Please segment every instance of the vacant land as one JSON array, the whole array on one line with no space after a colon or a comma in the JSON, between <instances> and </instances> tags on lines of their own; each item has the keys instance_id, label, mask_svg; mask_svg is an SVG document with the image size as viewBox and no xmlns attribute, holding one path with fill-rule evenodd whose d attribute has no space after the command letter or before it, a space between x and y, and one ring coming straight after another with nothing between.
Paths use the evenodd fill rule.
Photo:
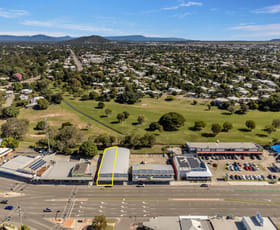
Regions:
<instances>
[{"instance_id":1,"label":"vacant land","mask_svg":"<svg viewBox=\"0 0 280 230\"><path fill-rule=\"evenodd\" d=\"M79 110L125 134L142 134L146 133L150 123L158 120L164 114L170 112L177 112L183 115L186 120L185 126L178 131L172 132L164 132L160 133L156 130L157 140L157 144L182 144L188 141L214 141L218 140L223 141L231 141L235 142L240 141L253 141L261 144L270 142L274 138L280 138L280 130L269 135L263 130L265 126L271 124L272 120L279 118L279 113L269 112L251 111L244 115L240 115L236 114L230 115L225 111L213 107L209 112L207 107L208 101L201 102L196 105L192 105L192 101L185 98L180 98L174 101L168 102L163 99L157 99L145 98L139 103L132 105L119 104L112 101L110 102L105 102L105 108L101 109L96 108L98 103L94 101L80 101L77 99L66 98L66 101ZM210 132L211 134L211 124L216 123L222 124L226 121L233 123L233 129L227 133L223 132L214 137L207 137ZM207 124L206 128L201 131L192 131L191 128L196 120L204 120ZM130 115L128 119L121 123L118 122L116 118L117 114L125 111L129 112ZM247 120L254 120L256 123L256 128L251 132L246 131L245 122ZM137 125L137 118L140 114L145 116L145 122L141 125ZM117 135L114 131L110 131L106 128L99 124L96 124L97 127L104 129L112 134ZM110 116L105 116L105 110L107 108L113 111ZM79 114L67 106L67 110L77 114ZM77 115L82 119L88 119L81 115ZM66 109L65 104L61 106Z\"/></svg>"}]
</instances>

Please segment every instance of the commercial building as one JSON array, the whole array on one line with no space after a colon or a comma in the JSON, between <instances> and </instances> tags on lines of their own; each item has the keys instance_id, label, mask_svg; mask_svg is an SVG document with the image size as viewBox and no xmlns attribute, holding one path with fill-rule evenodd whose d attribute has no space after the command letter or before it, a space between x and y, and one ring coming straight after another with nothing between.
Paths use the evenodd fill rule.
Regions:
<instances>
[{"instance_id":1,"label":"commercial building","mask_svg":"<svg viewBox=\"0 0 280 230\"><path fill-rule=\"evenodd\" d=\"M175 155L173 158L173 165L175 173L177 180L182 179L182 180L201 181L210 181L212 177L212 174L207 165L196 156L191 154L185 154L183 155Z\"/></svg>"},{"instance_id":2,"label":"commercial building","mask_svg":"<svg viewBox=\"0 0 280 230\"><path fill-rule=\"evenodd\" d=\"M191 153L195 153L201 155L223 154L233 154L254 155L259 154L257 155L263 154L263 148L260 146L254 143L250 142L187 142L186 145L187 151Z\"/></svg>"},{"instance_id":3,"label":"commercial building","mask_svg":"<svg viewBox=\"0 0 280 230\"><path fill-rule=\"evenodd\" d=\"M143 221L142 227L143 229L148 230L200 230L212 230L212 228L210 224L208 216L160 216L158 217L154 217L149 220L150 221L144 222Z\"/></svg>"},{"instance_id":4,"label":"commercial building","mask_svg":"<svg viewBox=\"0 0 280 230\"><path fill-rule=\"evenodd\" d=\"M55 162L51 162L47 168L42 168L42 172L40 176L37 174L38 177L36 177L35 181L39 183L49 183L70 184L88 184L88 183L93 181L95 176L96 168L97 167L91 166L89 162L82 163L63 161L57 161Z\"/></svg>"},{"instance_id":5,"label":"commercial building","mask_svg":"<svg viewBox=\"0 0 280 230\"><path fill-rule=\"evenodd\" d=\"M278 229L272 222L268 217L262 217L258 212L256 216L248 217L243 217L242 222L243 225L245 230L276 230Z\"/></svg>"},{"instance_id":6,"label":"commercial building","mask_svg":"<svg viewBox=\"0 0 280 230\"><path fill-rule=\"evenodd\" d=\"M97 185L104 185L123 184L123 183L128 181L129 160L130 156L130 150L125 148L117 147L112 147L105 150L102 157L97 176Z\"/></svg>"},{"instance_id":7,"label":"commercial building","mask_svg":"<svg viewBox=\"0 0 280 230\"><path fill-rule=\"evenodd\" d=\"M13 153L13 149L9 148L0 148L0 160L4 160L5 158L9 156Z\"/></svg>"},{"instance_id":8,"label":"commercial building","mask_svg":"<svg viewBox=\"0 0 280 230\"><path fill-rule=\"evenodd\" d=\"M135 182L139 182L160 183L169 183L169 182L174 180L174 171L172 166L171 165L157 164L133 164L132 167L132 181Z\"/></svg>"}]
</instances>

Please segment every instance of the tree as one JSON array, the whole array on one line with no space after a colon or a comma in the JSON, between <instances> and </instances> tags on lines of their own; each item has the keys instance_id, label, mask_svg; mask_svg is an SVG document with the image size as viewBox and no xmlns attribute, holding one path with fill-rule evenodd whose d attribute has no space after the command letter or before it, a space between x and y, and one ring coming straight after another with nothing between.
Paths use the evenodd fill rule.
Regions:
<instances>
[{"instance_id":1,"label":"tree","mask_svg":"<svg viewBox=\"0 0 280 230\"><path fill-rule=\"evenodd\" d=\"M139 125L140 124L141 125L145 120L145 116L143 115L139 115L137 119Z\"/></svg>"},{"instance_id":2,"label":"tree","mask_svg":"<svg viewBox=\"0 0 280 230\"><path fill-rule=\"evenodd\" d=\"M280 127L280 119L276 119L272 121L272 126L277 129Z\"/></svg>"},{"instance_id":3,"label":"tree","mask_svg":"<svg viewBox=\"0 0 280 230\"><path fill-rule=\"evenodd\" d=\"M196 121L195 120L193 129L199 131L206 127L206 123L203 121Z\"/></svg>"},{"instance_id":4,"label":"tree","mask_svg":"<svg viewBox=\"0 0 280 230\"><path fill-rule=\"evenodd\" d=\"M48 100L47 100L43 98L41 100L40 98L37 102L37 108L40 110L44 110L48 108L49 104Z\"/></svg>"},{"instance_id":5,"label":"tree","mask_svg":"<svg viewBox=\"0 0 280 230\"><path fill-rule=\"evenodd\" d=\"M14 118L18 116L20 111L19 108L18 108L14 106L9 106L11 107L4 108L2 111L4 117L6 118L10 118L14 117Z\"/></svg>"},{"instance_id":6,"label":"tree","mask_svg":"<svg viewBox=\"0 0 280 230\"><path fill-rule=\"evenodd\" d=\"M232 123L228 122L224 122L223 125L223 130L226 132L230 131L229 130L233 128L233 127Z\"/></svg>"},{"instance_id":7,"label":"tree","mask_svg":"<svg viewBox=\"0 0 280 230\"><path fill-rule=\"evenodd\" d=\"M245 123L245 125L246 125L248 129L252 130L255 129L256 125L255 121L251 120L247 120Z\"/></svg>"},{"instance_id":8,"label":"tree","mask_svg":"<svg viewBox=\"0 0 280 230\"><path fill-rule=\"evenodd\" d=\"M56 95L52 95L51 101L56 104L61 104L61 103L63 99L62 95L60 94L54 94Z\"/></svg>"},{"instance_id":9,"label":"tree","mask_svg":"<svg viewBox=\"0 0 280 230\"><path fill-rule=\"evenodd\" d=\"M247 113L249 109L248 105L247 105L243 103L240 105L240 110L239 110L241 114L246 114Z\"/></svg>"},{"instance_id":10,"label":"tree","mask_svg":"<svg viewBox=\"0 0 280 230\"><path fill-rule=\"evenodd\" d=\"M216 123L214 125L213 123L211 129L214 135L218 135L222 130L222 126L220 124Z\"/></svg>"},{"instance_id":11,"label":"tree","mask_svg":"<svg viewBox=\"0 0 280 230\"><path fill-rule=\"evenodd\" d=\"M36 125L35 129L38 130L44 130L46 125L45 121L41 120L42 121L39 121Z\"/></svg>"},{"instance_id":12,"label":"tree","mask_svg":"<svg viewBox=\"0 0 280 230\"><path fill-rule=\"evenodd\" d=\"M10 148L14 149L18 147L19 143L20 142L16 139L12 137L6 137L8 138L4 138L2 142L1 147L4 148L2 147Z\"/></svg>"},{"instance_id":13,"label":"tree","mask_svg":"<svg viewBox=\"0 0 280 230\"><path fill-rule=\"evenodd\" d=\"M106 106L105 105L103 102L99 102L97 106L97 108L102 109Z\"/></svg>"},{"instance_id":14,"label":"tree","mask_svg":"<svg viewBox=\"0 0 280 230\"><path fill-rule=\"evenodd\" d=\"M97 147L95 143L91 141L86 141L84 142L83 142L79 149L79 154L87 157L92 157L98 154L98 152Z\"/></svg>"},{"instance_id":15,"label":"tree","mask_svg":"<svg viewBox=\"0 0 280 230\"><path fill-rule=\"evenodd\" d=\"M171 101L175 100L175 97L170 95L168 95L165 99L165 101Z\"/></svg>"},{"instance_id":16,"label":"tree","mask_svg":"<svg viewBox=\"0 0 280 230\"><path fill-rule=\"evenodd\" d=\"M160 118L159 123L161 125L162 125L164 130L167 131L175 131L179 129L180 127L184 126L185 118L180 114L175 112L171 112L166 114L165 114Z\"/></svg>"},{"instance_id":17,"label":"tree","mask_svg":"<svg viewBox=\"0 0 280 230\"><path fill-rule=\"evenodd\" d=\"M142 94L131 91L126 91L123 93L118 95L116 101L116 102L126 104L133 104L137 102L138 102L141 97L141 95Z\"/></svg>"},{"instance_id":18,"label":"tree","mask_svg":"<svg viewBox=\"0 0 280 230\"><path fill-rule=\"evenodd\" d=\"M235 107L233 106L229 106L227 109L230 113L231 114L235 111Z\"/></svg>"},{"instance_id":19,"label":"tree","mask_svg":"<svg viewBox=\"0 0 280 230\"><path fill-rule=\"evenodd\" d=\"M102 146L102 148L105 148L111 146L112 144L115 140L114 138L105 134L100 134L102 135L97 136L94 141L95 143L103 145Z\"/></svg>"},{"instance_id":20,"label":"tree","mask_svg":"<svg viewBox=\"0 0 280 230\"><path fill-rule=\"evenodd\" d=\"M25 225L21 225L20 230L30 230L30 227L29 227Z\"/></svg>"},{"instance_id":21,"label":"tree","mask_svg":"<svg viewBox=\"0 0 280 230\"><path fill-rule=\"evenodd\" d=\"M2 124L1 128L2 134L1 133L2 138L11 137L18 139L22 138L26 133L28 129L29 121L25 119L9 118L6 123Z\"/></svg>"},{"instance_id":22,"label":"tree","mask_svg":"<svg viewBox=\"0 0 280 230\"><path fill-rule=\"evenodd\" d=\"M62 128L60 128L58 133L55 137L56 144L59 151L64 151L64 153L66 149L73 148L81 141L82 137L80 132L79 129L74 126L65 126Z\"/></svg>"},{"instance_id":23,"label":"tree","mask_svg":"<svg viewBox=\"0 0 280 230\"><path fill-rule=\"evenodd\" d=\"M107 221L105 216L101 215L102 216L97 216L93 219L92 224L93 229L96 230L106 230L107 226Z\"/></svg>"},{"instance_id":24,"label":"tree","mask_svg":"<svg viewBox=\"0 0 280 230\"><path fill-rule=\"evenodd\" d=\"M129 115L130 115L129 112L125 111L123 112L125 119L128 119Z\"/></svg>"},{"instance_id":25,"label":"tree","mask_svg":"<svg viewBox=\"0 0 280 230\"><path fill-rule=\"evenodd\" d=\"M119 113L118 115L117 113L117 118L120 123L125 120L125 116L124 113Z\"/></svg>"},{"instance_id":26,"label":"tree","mask_svg":"<svg viewBox=\"0 0 280 230\"><path fill-rule=\"evenodd\" d=\"M112 110L107 108L106 110L105 108L105 112L106 116L108 116L112 114Z\"/></svg>"},{"instance_id":27,"label":"tree","mask_svg":"<svg viewBox=\"0 0 280 230\"><path fill-rule=\"evenodd\" d=\"M160 127L163 127L157 122L152 122L151 124L150 122L149 129L151 131L160 130Z\"/></svg>"}]
</instances>

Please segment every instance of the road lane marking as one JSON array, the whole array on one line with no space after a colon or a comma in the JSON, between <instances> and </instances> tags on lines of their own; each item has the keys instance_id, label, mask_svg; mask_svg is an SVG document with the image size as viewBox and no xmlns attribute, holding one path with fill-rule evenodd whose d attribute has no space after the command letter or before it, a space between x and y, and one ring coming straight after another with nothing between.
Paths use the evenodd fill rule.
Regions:
<instances>
[{"instance_id":1,"label":"road lane marking","mask_svg":"<svg viewBox=\"0 0 280 230\"><path fill-rule=\"evenodd\" d=\"M224 199L216 198L171 198L167 200L171 201L224 201Z\"/></svg>"}]
</instances>

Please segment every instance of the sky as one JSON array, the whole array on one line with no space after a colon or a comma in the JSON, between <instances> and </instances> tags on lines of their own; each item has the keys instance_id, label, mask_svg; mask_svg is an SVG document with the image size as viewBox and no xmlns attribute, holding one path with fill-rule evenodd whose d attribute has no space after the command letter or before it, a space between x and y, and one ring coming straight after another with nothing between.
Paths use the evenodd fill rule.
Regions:
<instances>
[{"instance_id":1,"label":"sky","mask_svg":"<svg viewBox=\"0 0 280 230\"><path fill-rule=\"evenodd\" d=\"M268 40L276 38L280 38L280 0L169 0L4 0L0 0L0 35L25 35L44 34L54 36L62 36L67 35L75 37L93 35L109 36L126 35L138 35L164 37L175 37L198 40Z\"/></svg>"}]
</instances>

